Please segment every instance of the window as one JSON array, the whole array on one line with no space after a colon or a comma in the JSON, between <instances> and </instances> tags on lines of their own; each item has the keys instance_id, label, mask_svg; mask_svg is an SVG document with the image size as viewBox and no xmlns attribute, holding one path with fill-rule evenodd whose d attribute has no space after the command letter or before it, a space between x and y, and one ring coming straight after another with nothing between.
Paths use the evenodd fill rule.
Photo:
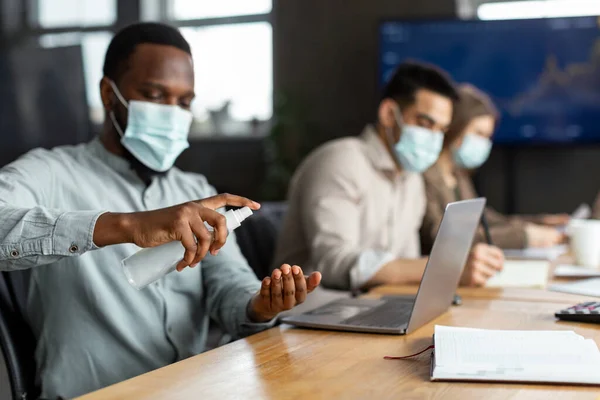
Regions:
<instances>
[{"instance_id":1,"label":"window","mask_svg":"<svg viewBox=\"0 0 600 400\"><path fill-rule=\"evenodd\" d=\"M242 134L251 129L250 121L269 121L272 116L272 28L268 22L215 26L199 28L181 28L182 32L191 45L194 60L197 97L192 108L196 118L198 133Z\"/></svg>"},{"instance_id":2,"label":"window","mask_svg":"<svg viewBox=\"0 0 600 400\"><path fill-rule=\"evenodd\" d=\"M103 75L102 71L105 53L112 37L112 32L100 31L98 32L84 33L74 32L55 34L47 34L40 36L39 42L42 47L50 48L64 46L81 45L85 79L86 93L91 121L96 124L102 124L104 117L104 113L99 91L99 83Z\"/></svg>"},{"instance_id":3,"label":"window","mask_svg":"<svg viewBox=\"0 0 600 400\"><path fill-rule=\"evenodd\" d=\"M530 19L533 18L552 18L586 16L596 16L600 15L600 1L596 0L531 0L509 1L471 0L456 0L457 13L459 17L465 19L478 18L482 20Z\"/></svg>"},{"instance_id":4,"label":"window","mask_svg":"<svg viewBox=\"0 0 600 400\"><path fill-rule=\"evenodd\" d=\"M194 117L191 136L264 134L268 131L273 112L273 80L272 29L270 18L272 0L148 0L140 2L140 16L145 20L163 21L179 27L191 46L194 59L197 97L192 106ZM80 44L82 48L87 97L92 122L99 124L103 122L104 114L98 89L105 53L114 32L117 19L117 0L30 0L34 11L30 17L34 27L41 28L39 42L44 48Z\"/></svg>"},{"instance_id":5,"label":"window","mask_svg":"<svg viewBox=\"0 0 600 400\"><path fill-rule=\"evenodd\" d=\"M272 0L172 0L172 18L176 20L184 20L229 17L249 15L267 14L271 12L272 6Z\"/></svg>"},{"instance_id":6,"label":"window","mask_svg":"<svg viewBox=\"0 0 600 400\"><path fill-rule=\"evenodd\" d=\"M481 4L477 10L478 19L487 20L519 19L542 18L573 17L582 16L595 16L600 15L600 2L596 0L533 0L527 1L500 2Z\"/></svg>"},{"instance_id":7,"label":"window","mask_svg":"<svg viewBox=\"0 0 600 400\"><path fill-rule=\"evenodd\" d=\"M37 13L33 14L36 18L35 24L43 28L90 26L111 25L115 23L117 11L116 8L116 0L37 0Z\"/></svg>"},{"instance_id":8,"label":"window","mask_svg":"<svg viewBox=\"0 0 600 400\"><path fill-rule=\"evenodd\" d=\"M272 0L169 0L170 14L172 22L181 27L181 31L190 44L194 58L196 99L191 107L195 117L191 135L203 136L210 135L244 135L265 133L269 127L273 112L273 82L272 27L268 17L272 7Z\"/></svg>"},{"instance_id":9,"label":"window","mask_svg":"<svg viewBox=\"0 0 600 400\"><path fill-rule=\"evenodd\" d=\"M102 77L102 70L105 53L109 43L113 35L112 31L117 20L117 0L28 0L31 8L29 15L30 26L42 30L37 40L42 47L51 48L66 46L80 45L82 50L82 57L87 100L90 113L90 120L95 124L102 124L104 117L104 113L99 91L99 83Z\"/></svg>"}]
</instances>

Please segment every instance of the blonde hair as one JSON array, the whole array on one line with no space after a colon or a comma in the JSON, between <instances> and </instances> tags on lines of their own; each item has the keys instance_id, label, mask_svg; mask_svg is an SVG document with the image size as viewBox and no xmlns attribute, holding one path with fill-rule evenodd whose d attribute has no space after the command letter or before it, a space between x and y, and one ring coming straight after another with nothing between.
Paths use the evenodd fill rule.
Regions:
<instances>
[{"instance_id":1,"label":"blonde hair","mask_svg":"<svg viewBox=\"0 0 600 400\"><path fill-rule=\"evenodd\" d=\"M473 119L482 116L492 116L497 124L499 117L499 113L491 98L485 93L474 86L469 84L462 84L458 86L459 100L455 103L452 121L444 139L444 147L450 147L455 141L459 139L464 130Z\"/></svg>"}]
</instances>

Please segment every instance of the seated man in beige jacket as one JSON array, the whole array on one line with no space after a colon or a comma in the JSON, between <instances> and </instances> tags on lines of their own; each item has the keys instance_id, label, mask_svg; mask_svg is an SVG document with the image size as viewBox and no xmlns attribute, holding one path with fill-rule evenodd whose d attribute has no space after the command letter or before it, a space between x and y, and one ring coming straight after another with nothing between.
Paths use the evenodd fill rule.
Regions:
<instances>
[{"instance_id":1,"label":"seated man in beige jacket","mask_svg":"<svg viewBox=\"0 0 600 400\"><path fill-rule=\"evenodd\" d=\"M420 254L419 230L423 221L426 201L422 173L436 161L442 148L443 136L452 119L453 103L458 98L453 83L444 73L433 67L415 63L406 63L399 66L385 88L378 109L378 121L373 125L368 125L360 136L335 140L322 146L309 155L295 173L289 189L289 207L275 255L275 262L301 264L305 270L322 272L322 285L331 288L349 290L361 289L380 284L395 284L418 283L422 276L426 261ZM460 282L465 285L481 285L503 267L503 255L499 249L480 243L473 248Z\"/></svg>"}]
</instances>

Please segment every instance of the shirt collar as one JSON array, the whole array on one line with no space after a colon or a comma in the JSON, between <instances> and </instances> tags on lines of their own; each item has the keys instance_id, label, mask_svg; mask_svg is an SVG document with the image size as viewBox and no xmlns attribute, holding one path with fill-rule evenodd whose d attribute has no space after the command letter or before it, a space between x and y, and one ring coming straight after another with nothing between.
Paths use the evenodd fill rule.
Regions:
<instances>
[{"instance_id":1,"label":"shirt collar","mask_svg":"<svg viewBox=\"0 0 600 400\"><path fill-rule=\"evenodd\" d=\"M88 143L88 148L90 153L102 161L118 173L129 178L133 177L139 179L127 160L110 152L106 149L98 136L96 136L92 141Z\"/></svg>"},{"instance_id":2,"label":"shirt collar","mask_svg":"<svg viewBox=\"0 0 600 400\"><path fill-rule=\"evenodd\" d=\"M367 155L371 162L376 168L381 170L395 173L397 170L397 166L390 153L384 143L382 142L376 129L373 125L367 125L362 132L361 136L366 145L367 151Z\"/></svg>"}]
</instances>

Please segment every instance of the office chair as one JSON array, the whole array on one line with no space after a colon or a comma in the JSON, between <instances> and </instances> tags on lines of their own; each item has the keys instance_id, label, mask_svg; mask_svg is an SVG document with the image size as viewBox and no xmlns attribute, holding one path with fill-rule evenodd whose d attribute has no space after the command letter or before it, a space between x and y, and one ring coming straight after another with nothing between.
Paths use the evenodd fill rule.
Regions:
<instances>
[{"instance_id":1,"label":"office chair","mask_svg":"<svg viewBox=\"0 0 600 400\"><path fill-rule=\"evenodd\" d=\"M242 253L259 279L269 276L272 271L272 264L277 240L285 214L287 210L287 203L283 202L262 203L261 209L252 216L244 221L240 227L235 230L236 238Z\"/></svg>"},{"instance_id":2,"label":"office chair","mask_svg":"<svg viewBox=\"0 0 600 400\"><path fill-rule=\"evenodd\" d=\"M0 347L5 363L13 400L22 400L37 399L40 392L39 388L36 384L36 368L34 355L36 346L36 342L33 334L23 315L30 273L29 271L18 271L14 272L0 272Z\"/></svg>"}]
</instances>

